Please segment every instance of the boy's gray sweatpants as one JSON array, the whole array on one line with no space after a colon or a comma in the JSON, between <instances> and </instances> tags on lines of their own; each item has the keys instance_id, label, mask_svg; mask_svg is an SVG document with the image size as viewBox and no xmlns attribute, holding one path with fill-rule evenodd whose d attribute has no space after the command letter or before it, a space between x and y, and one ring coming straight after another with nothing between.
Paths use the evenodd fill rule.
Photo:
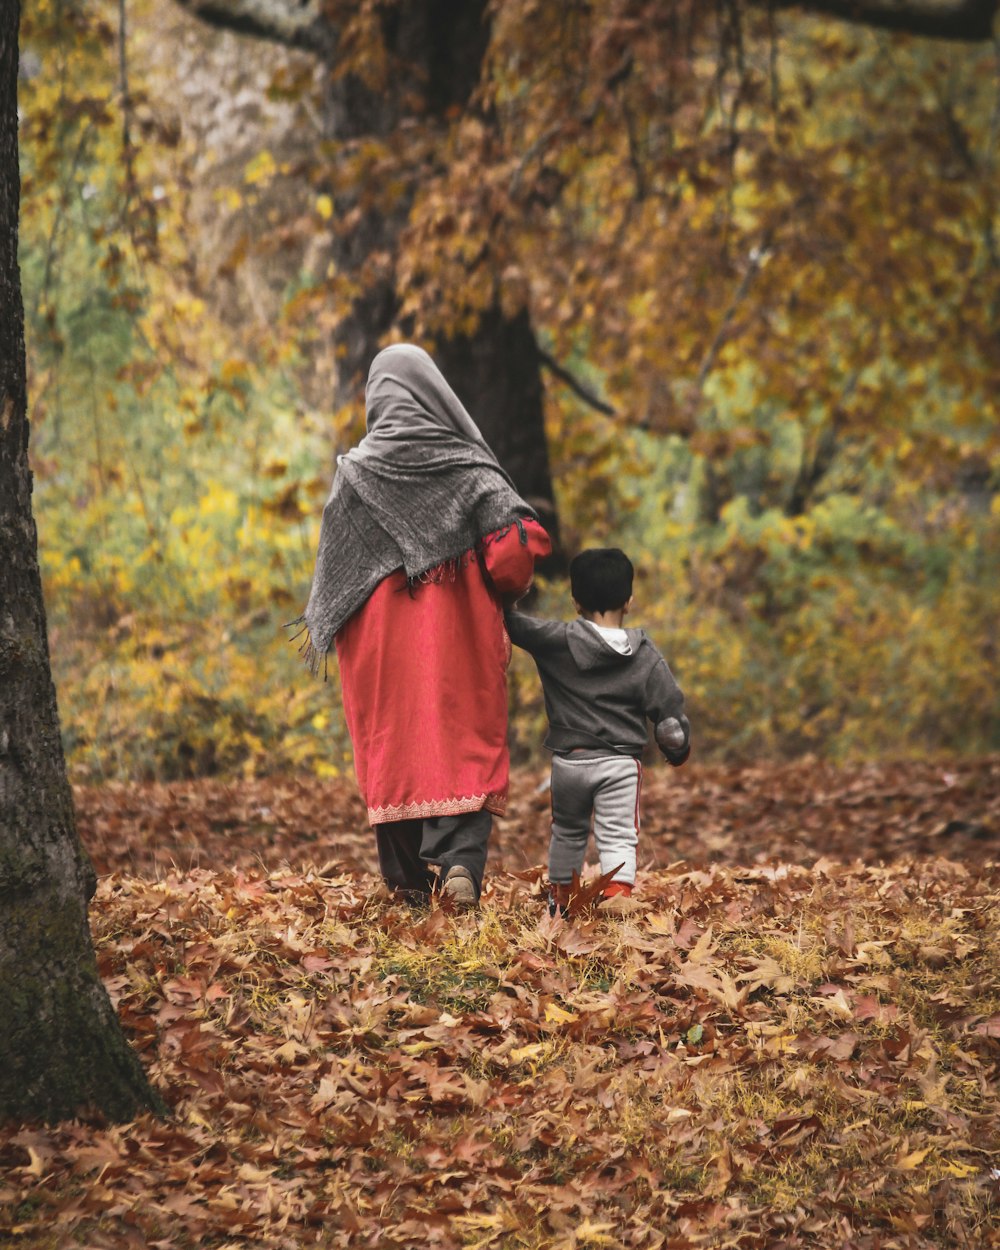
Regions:
<instances>
[{"instance_id":1,"label":"boy's gray sweatpants","mask_svg":"<svg viewBox=\"0 0 1000 1250\"><path fill-rule=\"evenodd\" d=\"M549 878L554 883L570 883L573 872L582 872L590 830L592 825L602 874L618 869L613 880L634 884L636 870L636 851L639 822L639 795L641 783L641 763L630 756L592 758L554 755L552 761L551 784L552 828L549 852Z\"/></svg>"}]
</instances>

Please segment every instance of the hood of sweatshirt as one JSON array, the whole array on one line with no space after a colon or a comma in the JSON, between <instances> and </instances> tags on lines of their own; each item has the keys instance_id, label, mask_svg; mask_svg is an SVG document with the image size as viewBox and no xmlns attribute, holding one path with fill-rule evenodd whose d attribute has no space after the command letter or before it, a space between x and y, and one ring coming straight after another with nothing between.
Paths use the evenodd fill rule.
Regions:
<instances>
[{"instance_id":1,"label":"hood of sweatshirt","mask_svg":"<svg viewBox=\"0 0 1000 1250\"><path fill-rule=\"evenodd\" d=\"M589 623L580 618L567 624L566 638L569 651L578 668L582 671L611 668L630 663L635 657L643 640L643 630L636 628L630 628L625 630L631 649L631 654L623 655L606 642Z\"/></svg>"}]
</instances>

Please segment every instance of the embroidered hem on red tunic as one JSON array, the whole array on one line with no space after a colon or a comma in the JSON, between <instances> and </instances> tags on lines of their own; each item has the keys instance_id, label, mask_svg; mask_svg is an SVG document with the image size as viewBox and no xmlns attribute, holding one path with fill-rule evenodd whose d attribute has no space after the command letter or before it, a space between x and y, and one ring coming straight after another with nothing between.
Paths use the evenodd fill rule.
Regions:
<instances>
[{"instance_id":1,"label":"embroidered hem on red tunic","mask_svg":"<svg viewBox=\"0 0 1000 1250\"><path fill-rule=\"evenodd\" d=\"M502 794L478 795L457 799L423 801L394 806L368 807L368 818L371 825L410 819L423 819L441 816L450 816L485 809L497 815L504 815L508 796L506 790Z\"/></svg>"}]
</instances>

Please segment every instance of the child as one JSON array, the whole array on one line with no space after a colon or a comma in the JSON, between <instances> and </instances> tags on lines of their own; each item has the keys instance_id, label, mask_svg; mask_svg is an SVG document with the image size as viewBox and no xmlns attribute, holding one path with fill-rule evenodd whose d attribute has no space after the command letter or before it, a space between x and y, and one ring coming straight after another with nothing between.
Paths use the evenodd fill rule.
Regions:
<instances>
[{"instance_id":1,"label":"child","mask_svg":"<svg viewBox=\"0 0 1000 1250\"><path fill-rule=\"evenodd\" d=\"M583 550L569 565L573 602L582 619L568 623L535 619L508 608L505 616L511 641L533 655L541 680L550 728L544 744L553 753L551 778L552 830L549 854L550 912L565 914L573 873L581 873L592 821L602 873L616 872L603 897L631 894L635 878L642 754L647 742L647 718L653 722L656 742L670 764L680 766L690 754L690 727L684 712L684 698L659 650L641 629L623 629L623 619L632 607L633 565L617 547Z\"/></svg>"}]
</instances>

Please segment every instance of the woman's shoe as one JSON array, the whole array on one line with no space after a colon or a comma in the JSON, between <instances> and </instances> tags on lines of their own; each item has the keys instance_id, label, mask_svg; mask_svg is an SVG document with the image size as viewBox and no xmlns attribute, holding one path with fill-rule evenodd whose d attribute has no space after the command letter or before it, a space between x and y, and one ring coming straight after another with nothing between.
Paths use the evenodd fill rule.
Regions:
<instances>
[{"instance_id":1,"label":"woman's shoe","mask_svg":"<svg viewBox=\"0 0 1000 1250\"><path fill-rule=\"evenodd\" d=\"M441 890L442 894L452 900L457 906L466 908L476 906L478 900L475 882L471 872L466 868L460 865L455 865L449 869Z\"/></svg>"}]
</instances>

